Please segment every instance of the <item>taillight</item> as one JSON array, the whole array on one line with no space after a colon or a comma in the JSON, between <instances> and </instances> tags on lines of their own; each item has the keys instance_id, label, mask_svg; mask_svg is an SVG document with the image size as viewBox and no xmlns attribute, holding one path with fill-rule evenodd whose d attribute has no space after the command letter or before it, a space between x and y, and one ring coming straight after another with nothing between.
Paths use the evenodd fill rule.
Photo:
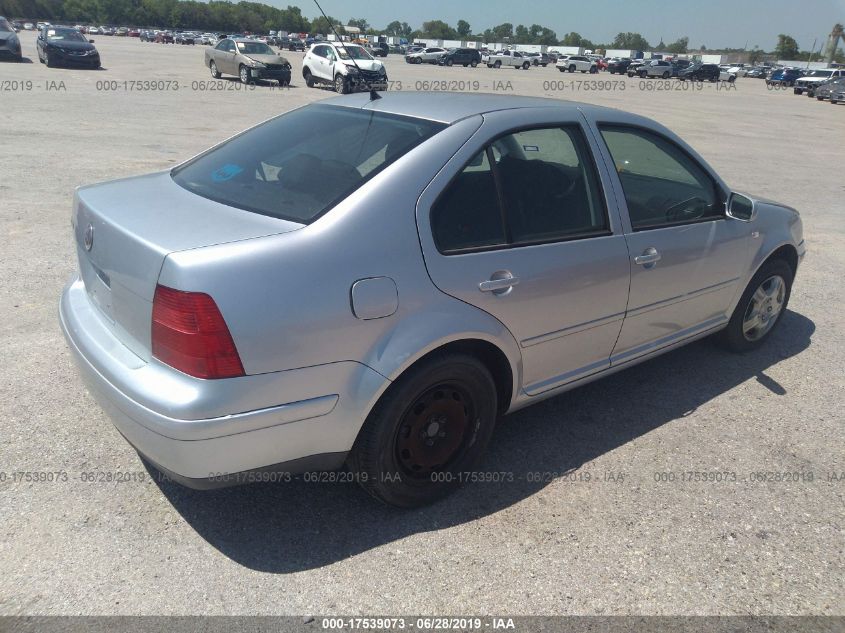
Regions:
<instances>
[{"instance_id":1,"label":"taillight","mask_svg":"<svg viewBox=\"0 0 845 633\"><path fill-rule=\"evenodd\" d=\"M205 293L179 291L168 287L158 285L154 295L152 315L152 355L163 363L192 376L205 379L230 378L244 375L243 367L229 330L214 300Z\"/></svg>"}]
</instances>

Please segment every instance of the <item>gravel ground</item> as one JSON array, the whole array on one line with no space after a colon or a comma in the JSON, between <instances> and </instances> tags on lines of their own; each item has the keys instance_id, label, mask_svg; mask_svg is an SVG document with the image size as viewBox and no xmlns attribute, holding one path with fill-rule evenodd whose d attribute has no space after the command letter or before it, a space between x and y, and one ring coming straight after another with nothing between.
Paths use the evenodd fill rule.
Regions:
<instances>
[{"instance_id":1,"label":"gravel ground","mask_svg":"<svg viewBox=\"0 0 845 633\"><path fill-rule=\"evenodd\" d=\"M0 264L7 273L0 289L0 398L7 415L0 438L0 503L0 614L462 614L845 614L843 411L843 276L845 272L843 229L845 108L769 89L760 80L738 79L733 90L662 90L675 83L563 74L550 67L525 71L408 66L396 55L387 59L389 76L404 88L501 91L606 104L653 117L683 135L736 188L782 201L802 211L809 252L781 328L763 349L745 356L730 355L705 340L510 416L497 429L485 468L524 475L517 483L472 485L434 507L408 513L380 507L353 485L258 485L213 492L194 492L168 483L86 483L87 473L146 472L138 458L81 386L57 324L57 302L61 288L76 267L68 219L74 186L165 168L258 121L333 93L303 86L300 53L291 53L295 84L287 91L260 86L248 92L232 81L212 82L202 63L203 47L165 46L118 38L97 37L105 71L51 70L38 63L33 34L22 33L24 53L32 63L0 65L0 134L4 156L0 173ZM12 482L14 471L66 471L67 482ZM680 481L685 471L736 472L736 482ZM751 472L802 473L797 481L753 481ZM169 91L133 89L132 81L171 81ZM665 472L677 473L675 481L655 481ZM528 472L558 474L527 481Z\"/></svg>"}]
</instances>

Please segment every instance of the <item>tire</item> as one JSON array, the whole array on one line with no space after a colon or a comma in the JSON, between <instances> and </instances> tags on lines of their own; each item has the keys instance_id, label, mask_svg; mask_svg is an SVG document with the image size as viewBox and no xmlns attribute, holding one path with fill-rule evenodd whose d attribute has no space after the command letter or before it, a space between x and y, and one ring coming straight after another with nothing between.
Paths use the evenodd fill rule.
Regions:
<instances>
[{"instance_id":1,"label":"tire","mask_svg":"<svg viewBox=\"0 0 845 633\"><path fill-rule=\"evenodd\" d=\"M816 99L819 101L824 101L824 98L821 96L816 96Z\"/></svg>"},{"instance_id":2,"label":"tire","mask_svg":"<svg viewBox=\"0 0 845 633\"><path fill-rule=\"evenodd\" d=\"M429 504L452 492L459 486L458 478L447 475L472 470L487 447L495 425L497 406L497 393L492 377L484 365L474 357L461 354L445 354L433 357L414 368L390 387L368 417L350 453L348 464L366 491L379 500L398 507L411 508Z\"/></svg>"},{"instance_id":3,"label":"tire","mask_svg":"<svg viewBox=\"0 0 845 633\"><path fill-rule=\"evenodd\" d=\"M568 72L573 73L575 72L576 68L577 67L573 64L570 64L568 68Z\"/></svg>"},{"instance_id":4,"label":"tire","mask_svg":"<svg viewBox=\"0 0 845 633\"><path fill-rule=\"evenodd\" d=\"M558 70L562 73L566 71L567 70L563 67L558 67Z\"/></svg>"},{"instance_id":5,"label":"tire","mask_svg":"<svg viewBox=\"0 0 845 633\"><path fill-rule=\"evenodd\" d=\"M217 68L215 61L212 60L209 65L209 67L211 75L214 79L219 79L221 76L221 74Z\"/></svg>"},{"instance_id":6,"label":"tire","mask_svg":"<svg viewBox=\"0 0 845 633\"><path fill-rule=\"evenodd\" d=\"M241 65L239 68L239 75L240 81L244 84L249 84L252 82L252 78L250 70L247 66Z\"/></svg>"},{"instance_id":7,"label":"tire","mask_svg":"<svg viewBox=\"0 0 845 633\"><path fill-rule=\"evenodd\" d=\"M303 77L306 83L306 87L312 88L316 85L312 74L307 67L303 70Z\"/></svg>"},{"instance_id":8,"label":"tire","mask_svg":"<svg viewBox=\"0 0 845 633\"><path fill-rule=\"evenodd\" d=\"M522 65L522 69L525 70L531 69L530 68L531 64L528 62L524 62Z\"/></svg>"},{"instance_id":9,"label":"tire","mask_svg":"<svg viewBox=\"0 0 845 633\"><path fill-rule=\"evenodd\" d=\"M334 83L334 87L335 91L339 94L347 94L349 91L349 86L347 81L345 77L339 73L335 76Z\"/></svg>"},{"instance_id":10,"label":"tire","mask_svg":"<svg viewBox=\"0 0 845 633\"><path fill-rule=\"evenodd\" d=\"M662 74L662 78L665 79L669 79L671 75L672 74L668 71L666 71Z\"/></svg>"},{"instance_id":11,"label":"tire","mask_svg":"<svg viewBox=\"0 0 845 633\"><path fill-rule=\"evenodd\" d=\"M589 70L589 73L592 74L596 74L599 72L597 66L591 66Z\"/></svg>"},{"instance_id":12,"label":"tire","mask_svg":"<svg viewBox=\"0 0 845 633\"><path fill-rule=\"evenodd\" d=\"M734 83L736 79L736 76L732 75L731 75L728 80L729 83Z\"/></svg>"},{"instance_id":13,"label":"tire","mask_svg":"<svg viewBox=\"0 0 845 633\"><path fill-rule=\"evenodd\" d=\"M796 95L801 95L803 91L801 89L797 88L793 88L793 93Z\"/></svg>"},{"instance_id":14,"label":"tire","mask_svg":"<svg viewBox=\"0 0 845 633\"><path fill-rule=\"evenodd\" d=\"M830 99L830 104L835 105L839 102L833 99Z\"/></svg>"},{"instance_id":15,"label":"tire","mask_svg":"<svg viewBox=\"0 0 845 633\"><path fill-rule=\"evenodd\" d=\"M787 308L794 276L794 272L787 262L778 258L764 264L752 278L737 305L726 328L717 335L720 344L733 352L742 353L758 348L768 338L778 325ZM767 319L763 320L758 317L756 326L752 327L752 313L756 308Z\"/></svg>"},{"instance_id":16,"label":"tire","mask_svg":"<svg viewBox=\"0 0 845 633\"><path fill-rule=\"evenodd\" d=\"M478 62L474 60L471 63L470 61L470 65L472 68L476 68L478 64Z\"/></svg>"},{"instance_id":17,"label":"tire","mask_svg":"<svg viewBox=\"0 0 845 633\"><path fill-rule=\"evenodd\" d=\"M500 60L496 60L493 65L493 67L497 69L501 68L501 62Z\"/></svg>"},{"instance_id":18,"label":"tire","mask_svg":"<svg viewBox=\"0 0 845 633\"><path fill-rule=\"evenodd\" d=\"M45 51L45 62L46 66L50 68L54 68L56 64L55 63L54 59L50 55L49 51Z\"/></svg>"},{"instance_id":19,"label":"tire","mask_svg":"<svg viewBox=\"0 0 845 633\"><path fill-rule=\"evenodd\" d=\"M445 65L451 67L453 64L453 60L451 59L447 59L445 63Z\"/></svg>"}]
</instances>

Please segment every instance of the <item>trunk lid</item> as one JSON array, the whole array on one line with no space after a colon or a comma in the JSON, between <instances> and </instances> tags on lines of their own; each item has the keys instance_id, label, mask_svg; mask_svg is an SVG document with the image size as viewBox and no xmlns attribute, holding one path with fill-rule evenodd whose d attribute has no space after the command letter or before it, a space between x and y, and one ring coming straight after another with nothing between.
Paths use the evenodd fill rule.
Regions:
<instances>
[{"instance_id":1,"label":"trunk lid","mask_svg":"<svg viewBox=\"0 0 845 633\"><path fill-rule=\"evenodd\" d=\"M174 252L287 232L301 228L301 224L233 208L194 194L174 183L168 171L79 188L74 197L72 222L81 275L92 303L100 312L104 322L121 342L143 359L149 360L152 302L160 271L167 255Z\"/></svg>"}]
</instances>

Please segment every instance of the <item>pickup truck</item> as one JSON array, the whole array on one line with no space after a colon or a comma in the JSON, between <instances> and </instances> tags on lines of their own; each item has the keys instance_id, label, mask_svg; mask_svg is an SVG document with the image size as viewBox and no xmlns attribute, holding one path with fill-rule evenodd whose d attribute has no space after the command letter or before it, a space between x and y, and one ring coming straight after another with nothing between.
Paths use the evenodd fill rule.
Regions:
<instances>
[{"instance_id":1,"label":"pickup truck","mask_svg":"<svg viewBox=\"0 0 845 633\"><path fill-rule=\"evenodd\" d=\"M492 52L487 59L487 64L488 68L499 68L502 66L510 66L516 68L521 68L526 70L530 68L532 64L531 60L518 51L505 50L494 54Z\"/></svg>"},{"instance_id":2,"label":"pickup truck","mask_svg":"<svg viewBox=\"0 0 845 633\"><path fill-rule=\"evenodd\" d=\"M800 95L805 92L810 96L814 96L815 88L828 81L842 77L845 77L845 69L821 69L814 70L808 74L796 80L794 84L794 94Z\"/></svg>"}]
</instances>

